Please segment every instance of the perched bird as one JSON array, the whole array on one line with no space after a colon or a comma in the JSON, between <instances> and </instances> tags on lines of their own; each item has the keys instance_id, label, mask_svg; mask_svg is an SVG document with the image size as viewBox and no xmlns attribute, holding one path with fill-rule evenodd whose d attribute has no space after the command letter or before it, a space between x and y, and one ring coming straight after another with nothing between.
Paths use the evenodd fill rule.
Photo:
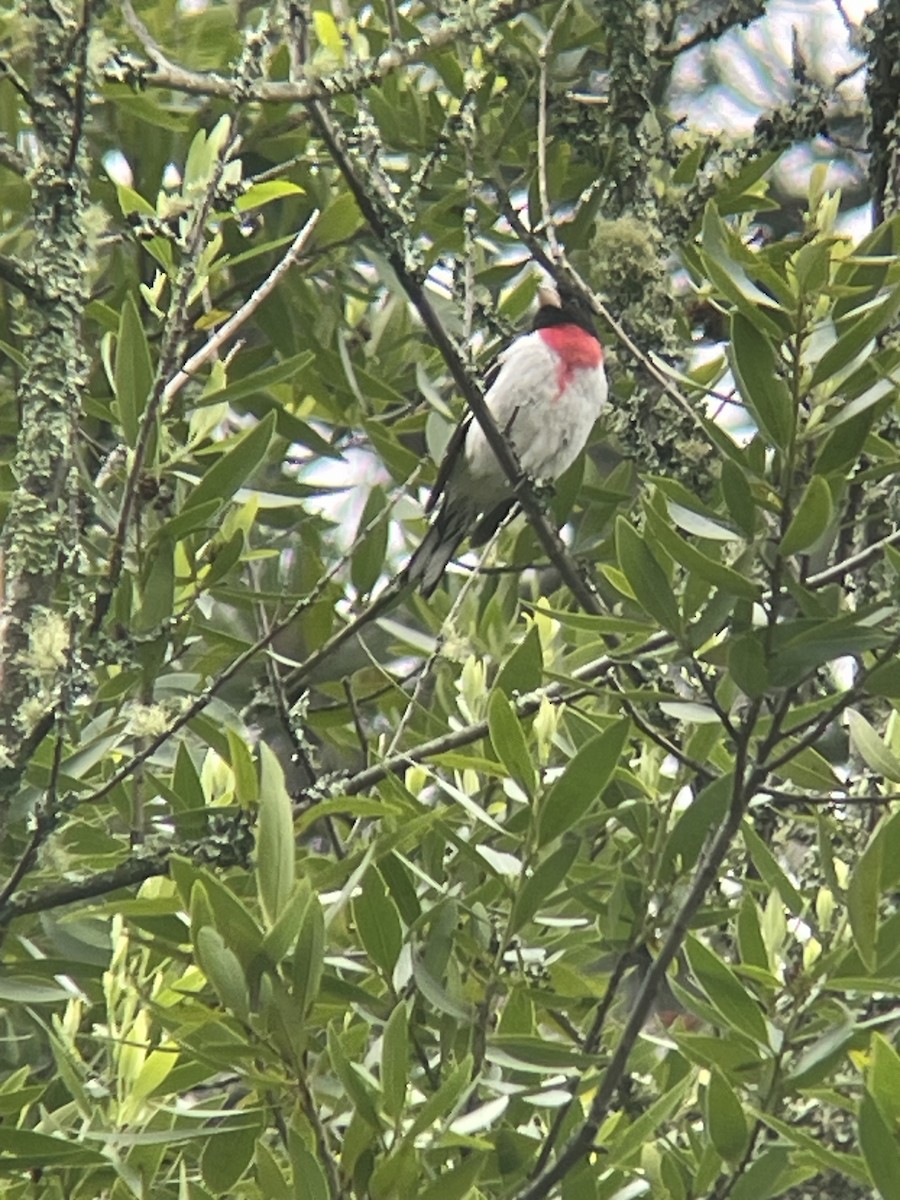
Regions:
<instances>
[{"instance_id":1,"label":"perched bird","mask_svg":"<svg viewBox=\"0 0 900 1200\"><path fill-rule=\"evenodd\" d=\"M539 291L539 306L530 332L515 339L500 355L485 382L485 400L499 428L511 444L524 472L533 479L555 481L573 462L585 444L608 394L601 346L589 307L577 296L561 298L555 290L548 288ZM450 559L466 536L474 548L487 542L516 503L509 481L478 424L469 413L452 435L425 510L432 513L441 501L423 541L410 558L405 571L407 582L417 584L426 598L434 591Z\"/></svg>"}]
</instances>

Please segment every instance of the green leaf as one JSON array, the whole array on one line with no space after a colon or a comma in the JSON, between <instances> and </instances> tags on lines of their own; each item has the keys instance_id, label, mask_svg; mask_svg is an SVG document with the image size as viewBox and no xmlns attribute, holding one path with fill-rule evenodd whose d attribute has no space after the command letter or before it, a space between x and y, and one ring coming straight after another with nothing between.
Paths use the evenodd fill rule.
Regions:
<instances>
[{"instance_id":1,"label":"green leaf","mask_svg":"<svg viewBox=\"0 0 900 1200\"><path fill-rule=\"evenodd\" d=\"M701 850L709 835L723 820L727 811L733 788L733 777L729 774L714 780L700 791L691 803L679 816L665 843L662 860L669 865L678 864L681 872L689 872L698 859Z\"/></svg>"},{"instance_id":2,"label":"green leaf","mask_svg":"<svg viewBox=\"0 0 900 1200\"><path fill-rule=\"evenodd\" d=\"M864 1160L872 1180L882 1200L900 1200L900 1173L897 1166L900 1161L900 1144L870 1092L866 1089L859 1104L858 1122L859 1141Z\"/></svg>"},{"instance_id":3,"label":"green leaf","mask_svg":"<svg viewBox=\"0 0 900 1200\"><path fill-rule=\"evenodd\" d=\"M118 410L126 443L132 448L136 447L141 420L154 380L154 370L146 336L138 309L133 296L129 294L123 303L116 346L114 381Z\"/></svg>"},{"instance_id":4,"label":"green leaf","mask_svg":"<svg viewBox=\"0 0 900 1200\"><path fill-rule=\"evenodd\" d=\"M236 199L235 206L239 212L243 212L258 208L279 199L304 193L304 189L291 181L283 179L274 179L251 184L243 194Z\"/></svg>"},{"instance_id":5,"label":"green leaf","mask_svg":"<svg viewBox=\"0 0 900 1200\"><path fill-rule=\"evenodd\" d=\"M566 877L578 853L579 845L577 838L563 838L562 843L552 854L536 867L531 876L527 878L517 893L509 919L509 933L513 934L519 931L534 915L543 902L551 896Z\"/></svg>"},{"instance_id":6,"label":"green leaf","mask_svg":"<svg viewBox=\"0 0 900 1200\"><path fill-rule=\"evenodd\" d=\"M351 556L351 582L359 595L367 595L377 582L384 567L388 536L388 523L386 517L387 502L384 491L379 485L371 488L362 512L356 533L357 544Z\"/></svg>"},{"instance_id":7,"label":"green leaf","mask_svg":"<svg viewBox=\"0 0 900 1200\"><path fill-rule=\"evenodd\" d=\"M65 1137L59 1137L4 1125L0 1129L0 1167L5 1175L12 1171L34 1169L43 1171L50 1167L75 1167L80 1168L108 1166L109 1161L106 1155Z\"/></svg>"},{"instance_id":8,"label":"green leaf","mask_svg":"<svg viewBox=\"0 0 900 1200\"><path fill-rule=\"evenodd\" d=\"M353 916L364 948L373 962L388 978L392 973L402 946L402 932L399 914L393 901L386 890L380 874L371 866L363 878L359 896L352 901Z\"/></svg>"},{"instance_id":9,"label":"green leaf","mask_svg":"<svg viewBox=\"0 0 900 1200\"><path fill-rule=\"evenodd\" d=\"M712 1068L706 1091L704 1111L707 1130L713 1145L718 1153L728 1162L735 1163L740 1161L747 1147L748 1129L741 1102L730 1084L720 1070Z\"/></svg>"},{"instance_id":10,"label":"green leaf","mask_svg":"<svg viewBox=\"0 0 900 1200\"><path fill-rule=\"evenodd\" d=\"M761 635L755 632L747 632L728 642L728 668L737 686L749 697L756 698L765 694L770 684L765 651Z\"/></svg>"},{"instance_id":11,"label":"green leaf","mask_svg":"<svg viewBox=\"0 0 900 1200\"><path fill-rule=\"evenodd\" d=\"M472 1190L488 1160L488 1156L483 1152L471 1152L460 1164L446 1171L442 1170L439 1177L417 1193L417 1200L465 1200L478 1194Z\"/></svg>"},{"instance_id":12,"label":"green leaf","mask_svg":"<svg viewBox=\"0 0 900 1200\"><path fill-rule=\"evenodd\" d=\"M619 564L640 606L666 629L676 633L681 631L681 619L677 603L666 575L644 540L623 516L618 516L615 531L616 554Z\"/></svg>"},{"instance_id":13,"label":"green leaf","mask_svg":"<svg viewBox=\"0 0 900 1200\"><path fill-rule=\"evenodd\" d=\"M735 376L742 397L757 425L773 445L783 450L787 448L793 436L795 417L794 403L786 383L778 372L776 354L770 339L745 316L739 312L732 315L731 358Z\"/></svg>"},{"instance_id":14,"label":"green leaf","mask_svg":"<svg viewBox=\"0 0 900 1200\"><path fill-rule=\"evenodd\" d=\"M348 192L343 192L336 197L334 201L325 208L315 227L314 240L318 246L347 239L363 224L363 217L353 196Z\"/></svg>"},{"instance_id":15,"label":"green leaf","mask_svg":"<svg viewBox=\"0 0 900 1200\"><path fill-rule=\"evenodd\" d=\"M200 1160L201 1172L205 1186L216 1195L231 1191L248 1168L253 1158L259 1127L255 1125L244 1125L231 1130L226 1138L211 1139L205 1144Z\"/></svg>"},{"instance_id":16,"label":"green leaf","mask_svg":"<svg viewBox=\"0 0 900 1200\"><path fill-rule=\"evenodd\" d=\"M270 413L251 430L228 443L229 447L213 464L196 484L186 501L185 510L205 505L212 499L222 504L231 498L239 489L247 484L251 476L264 460L267 454L275 424L275 415Z\"/></svg>"},{"instance_id":17,"label":"green leaf","mask_svg":"<svg viewBox=\"0 0 900 1200\"><path fill-rule=\"evenodd\" d=\"M141 609L135 620L135 629L141 632L146 632L157 628L172 618L174 607L175 581L174 544L166 538L160 537L157 542L144 575Z\"/></svg>"},{"instance_id":18,"label":"green leaf","mask_svg":"<svg viewBox=\"0 0 900 1200\"><path fill-rule=\"evenodd\" d=\"M488 705L488 726L492 744L497 755L506 768L509 774L519 785L529 798L533 798L537 784L537 776L532 762L524 732L516 712L502 691L495 688L491 693Z\"/></svg>"},{"instance_id":19,"label":"green leaf","mask_svg":"<svg viewBox=\"0 0 900 1200\"><path fill-rule=\"evenodd\" d=\"M310 1150L301 1144L292 1144L291 1152L294 1186L294 1200L329 1200L330 1193L328 1183L321 1164Z\"/></svg>"},{"instance_id":20,"label":"green leaf","mask_svg":"<svg viewBox=\"0 0 900 1200\"><path fill-rule=\"evenodd\" d=\"M544 845L575 826L602 793L611 779L626 744L630 731L630 719L624 718L617 721L582 745L540 801L538 812L538 844Z\"/></svg>"},{"instance_id":21,"label":"green leaf","mask_svg":"<svg viewBox=\"0 0 900 1200\"><path fill-rule=\"evenodd\" d=\"M312 902L306 909L295 947L291 973L292 993L296 1003L298 1020L303 1020L318 997L324 962L325 923L321 904L317 896L313 895Z\"/></svg>"},{"instance_id":22,"label":"green leaf","mask_svg":"<svg viewBox=\"0 0 900 1200\"><path fill-rule=\"evenodd\" d=\"M284 1175L273 1152L264 1138L258 1138L255 1149L255 1163L257 1184L261 1195L266 1197L266 1200L296 1200L296 1193Z\"/></svg>"},{"instance_id":23,"label":"green leaf","mask_svg":"<svg viewBox=\"0 0 900 1200\"><path fill-rule=\"evenodd\" d=\"M676 562L731 595L750 600L758 600L760 595L759 587L737 571L704 553L676 533L658 513L648 504L646 511L649 527L663 548Z\"/></svg>"},{"instance_id":24,"label":"green leaf","mask_svg":"<svg viewBox=\"0 0 900 1200\"><path fill-rule=\"evenodd\" d=\"M258 821L255 871L259 898L270 928L274 924L293 891L295 866L295 847L291 799L285 786L283 771L278 760L265 742L260 742L260 804Z\"/></svg>"},{"instance_id":25,"label":"green leaf","mask_svg":"<svg viewBox=\"0 0 900 1200\"><path fill-rule=\"evenodd\" d=\"M766 1022L761 1010L732 969L696 938L689 936L685 943L686 956L695 980L710 1002L731 1029L743 1035L749 1036L761 1046L769 1047L769 1036Z\"/></svg>"},{"instance_id":26,"label":"green leaf","mask_svg":"<svg viewBox=\"0 0 900 1200\"><path fill-rule=\"evenodd\" d=\"M768 1200L782 1194L781 1180L790 1167L789 1151L784 1146L774 1146L763 1151L739 1178L729 1194L729 1200Z\"/></svg>"},{"instance_id":27,"label":"green leaf","mask_svg":"<svg viewBox=\"0 0 900 1200\"><path fill-rule=\"evenodd\" d=\"M434 1093L428 1097L404 1134L404 1141L411 1144L420 1133L428 1129L437 1121L450 1115L466 1092L473 1086L470 1082L472 1067L471 1056L466 1056L450 1072Z\"/></svg>"},{"instance_id":28,"label":"green leaf","mask_svg":"<svg viewBox=\"0 0 900 1200\"><path fill-rule=\"evenodd\" d=\"M226 945L221 935L210 926L204 926L197 931L195 946L198 962L225 1007L244 1021L249 1018L249 995L246 978L237 957Z\"/></svg>"},{"instance_id":29,"label":"green leaf","mask_svg":"<svg viewBox=\"0 0 900 1200\"><path fill-rule=\"evenodd\" d=\"M900 783L900 761L861 713L854 709L848 707L847 714L851 744L871 770L894 783Z\"/></svg>"},{"instance_id":30,"label":"green leaf","mask_svg":"<svg viewBox=\"0 0 900 1200\"><path fill-rule=\"evenodd\" d=\"M686 1075L654 1100L618 1137L614 1136L607 1147L605 1157L611 1165L625 1165L640 1155L642 1147L653 1141L660 1127L666 1125L681 1106L692 1083L691 1075Z\"/></svg>"},{"instance_id":31,"label":"green leaf","mask_svg":"<svg viewBox=\"0 0 900 1200\"><path fill-rule=\"evenodd\" d=\"M749 818L742 825L742 837L756 869L769 888L777 893L792 915L799 917L804 913L806 906L802 895L788 877L768 846L755 830Z\"/></svg>"},{"instance_id":32,"label":"green leaf","mask_svg":"<svg viewBox=\"0 0 900 1200\"><path fill-rule=\"evenodd\" d=\"M542 655L539 631L536 625L532 625L524 637L502 664L493 687L502 692L511 700L516 694L523 695L538 688L542 680Z\"/></svg>"},{"instance_id":33,"label":"green leaf","mask_svg":"<svg viewBox=\"0 0 900 1200\"><path fill-rule=\"evenodd\" d=\"M230 727L225 730L230 750L229 762L235 779L235 797L243 807L254 806L259 800L259 784L257 774L247 741Z\"/></svg>"},{"instance_id":34,"label":"green leaf","mask_svg":"<svg viewBox=\"0 0 900 1200\"><path fill-rule=\"evenodd\" d=\"M409 1064L409 1046L408 1015L405 1003L400 1002L394 1009L383 1031L381 1054L381 1082L385 1111L396 1123L404 1112Z\"/></svg>"},{"instance_id":35,"label":"green leaf","mask_svg":"<svg viewBox=\"0 0 900 1200\"><path fill-rule=\"evenodd\" d=\"M828 380L859 355L872 340L893 321L900 309L900 286L896 286L884 299L851 323L824 354L816 365L810 383L815 386Z\"/></svg>"},{"instance_id":36,"label":"green leaf","mask_svg":"<svg viewBox=\"0 0 900 1200\"><path fill-rule=\"evenodd\" d=\"M815 544L829 526L833 518L833 504L831 490L823 475L814 475L807 486L795 511L779 548L779 553L785 557L807 549Z\"/></svg>"},{"instance_id":37,"label":"green leaf","mask_svg":"<svg viewBox=\"0 0 900 1200\"><path fill-rule=\"evenodd\" d=\"M240 378L220 389L206 392L197 403L195 407L216 406L225 402L231 403L270 389L279 383L287 381L314 362L316 357L313 351L304 351L271 366L253 371L245 377ZM341 457L332 448L331 455Z\"/></svg>"},{"instance_id":38,"label":"green leaf","mask_svg":"<svg viewBox=\"0 0 900 1200\"><path fill-rule=\"evenodd\" d=\"M751 487L745 472L730 459L725 458L722 463L721 478L722 494L732 520L751 538L756 528L756 506Z\"/></svg>"},{"instance_id":39,"label":"green leaf","mask_svg":"<svg viewBox=\"0 0 900 1200\"><path fill-rule=\"evenodd\" d=\"M382 1128L377 1112L371 1085L363 1076L356 1064L350 1061L343 1047L338 1022L333 1022L328 1026L327 1039L327 1051L332 1067L353 1107L360 1117L376 1130Z\"/></svg>"},{"instance_id":40,"label":"green leaf","mask_svg":"<svg viewBox=\"0 0 900 1200\"><path fill-rule=\"evenodd\" d=\"M702 262L710 278L721 292L747 319L752 321L771 334L778 336L780 332L777 322L764 312L765 307L778 308L777 302L755 284L742 265L737 262L731 252L731 242L736 240L717 212L714 204L710 201L705 209L702 228Z\"/></svg>"},{"instance_id":41,"label":"green leaf","mask_svg":"<svg viewBox=\"0 0 900 1200\"><path fill-rule=\"evenodd\" d=\"M868 1085L879 1109L888 1121L892 1129L900 1131L900 1055L891 1043L880 1033L873 1032L870 1048L870 1066L868 1074Z\"/></svg>"},{"instance_id":42,"label":"green leaf","mask_svg":"<svg viewBox=\"0 0 900 1200\"><path fill-rule=\"evenodd\" d=\"M847 903L850 925L857 951L867 969L874 972L877 967L877 936L879 921L879 908L885 847L888 840L885 834L890 822L882 820L876 828L862 853L854 864L847 891Z\"/></svg>"}]
</instances>

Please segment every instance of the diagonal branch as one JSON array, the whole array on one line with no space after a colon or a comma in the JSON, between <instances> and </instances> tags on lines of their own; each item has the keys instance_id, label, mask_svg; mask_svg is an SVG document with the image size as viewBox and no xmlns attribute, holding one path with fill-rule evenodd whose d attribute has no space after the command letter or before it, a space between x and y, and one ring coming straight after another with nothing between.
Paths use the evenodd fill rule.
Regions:
<instances>
[{"instance_id":1,"label":"diagonal branch","mask_svg":"<svg viewBox=\"0 0 900 1200\"><path fill-rule=\"evenodd\" d=\"M462 357L437 316L427 297L422 283L410 268L398 242L404 231L394 227L393 215L382 212L342 144L342 138L321 105L313 102L308 106L311 116L336 165L340 171L403 287L444 360L456 385L481 428L490 447L510 482L513 491L548 556L583 609L598 616L604 611L596 591L579 569L544 512L508 441L501 432L485 402L482 391L467 370Z\"/></svg>"}]
</instances>

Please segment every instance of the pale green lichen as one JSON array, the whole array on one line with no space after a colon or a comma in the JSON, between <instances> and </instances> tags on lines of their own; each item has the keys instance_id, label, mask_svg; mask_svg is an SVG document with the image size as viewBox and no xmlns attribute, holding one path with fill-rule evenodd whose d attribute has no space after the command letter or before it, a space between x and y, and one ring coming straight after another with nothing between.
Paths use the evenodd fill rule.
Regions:
<instances>
[{"instance_id":1,"label":"pale green lichen","mask_svg":"<svg viewBox=\"0 0 900 1200\"><path fill-rule=\"evenodd\" d=\"M128 706L127 714L126 733L131 736L139 738L153 738L163 733L168 729L171 719L165 707L158 704L145 704L136 702Z\"/></svg>"},{"instance_id":2,"label":"pale green lichen","mask_svg":"<svg viewBox=\"0 0 900 1200\"><path fill-rule=\"evenodd\" d=\"M23 657L24 664L41 679L53 678L57 672L66 665L70 643L70 632L66 619L60 614L52 610L43 610L35 614L29 630L29 643L27 652Z\"/></svg>"}]
</instances>

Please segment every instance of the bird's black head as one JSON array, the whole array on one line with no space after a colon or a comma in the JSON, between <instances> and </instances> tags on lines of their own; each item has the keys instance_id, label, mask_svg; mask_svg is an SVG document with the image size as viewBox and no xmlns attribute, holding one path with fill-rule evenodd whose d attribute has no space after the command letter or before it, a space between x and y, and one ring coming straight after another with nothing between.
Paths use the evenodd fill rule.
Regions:
<instances>
[{"instance_id":1,"label":"bird's black head","mask_svg":"<svg viewBox=\"0 0 900 1200\"><path fill-rule=\"evenodd\" d=\"M572 291L546 287L539 290L539 308L535 316L533 324L534 330L558 325L569 324L577 325L594 337L598 337L594 315L587 301L579 294Z\"/></svg>"}]
</instances>

